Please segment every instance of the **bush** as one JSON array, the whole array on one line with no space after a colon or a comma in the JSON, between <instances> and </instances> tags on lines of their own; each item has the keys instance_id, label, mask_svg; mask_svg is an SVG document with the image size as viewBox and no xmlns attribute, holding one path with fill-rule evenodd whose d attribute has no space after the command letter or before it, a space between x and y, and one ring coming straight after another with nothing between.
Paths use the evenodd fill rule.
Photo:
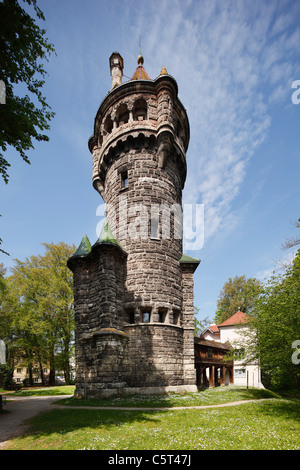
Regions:
<instances>
[{"instance_id":1,"label":"bush","mask_svg":"<svg viewBox=\"0 0 300 470\"><path fill-rule=\"evenodd\" d=\"M6 364L0 364L0 387L4 389L5 390L14 390L15 386L13 379L14 368L13 366L11 367Z\"/></svg>"}]
</instances>

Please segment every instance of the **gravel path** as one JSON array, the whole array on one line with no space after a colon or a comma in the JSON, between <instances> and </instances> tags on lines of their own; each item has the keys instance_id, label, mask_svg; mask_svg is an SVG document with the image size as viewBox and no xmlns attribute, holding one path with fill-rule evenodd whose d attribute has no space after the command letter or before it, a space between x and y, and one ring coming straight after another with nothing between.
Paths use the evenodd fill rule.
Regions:
<instances>
[{"instance_id":1,"label":"gravel path","mask_svg":"<svg viewBox=\"0 0 300 470\"><path fill-rule=\"evenodd\" d=\"M3 407L3 409L9 412L7 413L0 414L0 450L5 448L7 441L21 435L25 432L29 425L25 424L24 421L38 414L50 411L53 407L52 403L60 399L69 397L65 395L63 396L59 396L46 396L24 397L16 397L18 396L11 397L7 396L6 403Z\"/></svg>"}]
</instances>

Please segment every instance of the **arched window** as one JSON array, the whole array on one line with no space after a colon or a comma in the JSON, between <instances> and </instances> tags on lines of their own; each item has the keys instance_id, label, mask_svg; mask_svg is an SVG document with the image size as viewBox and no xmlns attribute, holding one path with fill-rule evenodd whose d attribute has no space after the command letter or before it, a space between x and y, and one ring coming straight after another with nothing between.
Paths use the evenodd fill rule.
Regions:
<instances>
[{"instance_id":1,"label":"arched window","mask_svg":"<svg viewBox=\"0 0 300 470\"><path fill-rule=\"evenodd\" d=\"M139 99L134 103L133 119L138 121L141 120L146 120L147 118L147 104L145 100L143 99Z\"/></svg>"},{"instance_id":2,"label":"arched window","mask_svg":"<svg viewBox=\"0 0 300 470\"><path fill-rule=\"evenodd\" d=\"M112 131L113 126L113 122L110 116L107 116L107 117L104 124L104 129L107 133L111 133Z\"/></svg>"},{"instance_id":3,"label":"arched window","mask_svg":"<svg viewBox=\"0 0 300 470\"><path fill-rule=\"evenodd\" d=\"M124 104L123 104L118 108L117 115L117 125L120 126L127 123L129 119L129 112L127 106Z\"/></svg>"}]
</instances>

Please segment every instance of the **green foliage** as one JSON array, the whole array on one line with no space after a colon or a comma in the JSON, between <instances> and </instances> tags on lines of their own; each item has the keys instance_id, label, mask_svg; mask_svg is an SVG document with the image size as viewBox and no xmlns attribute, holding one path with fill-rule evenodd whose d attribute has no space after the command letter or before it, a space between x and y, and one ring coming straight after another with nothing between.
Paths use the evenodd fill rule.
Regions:
<instances>
[{"instance_id":1,"label":"green foliage","mask_svg":"<svg viewBox=\"0 0 300 470\"><path fill-rule=\"evenodd\" d=\"M66 386L49 387L37 388L35 387L28 389L15 391L13 395L26 397L29 396L48 396L69 395L73 395L75 387L70 385Z\"/></svg>"},{"instance_id":2,"label":"green foliage","mask_svg":"<svg viewBox=\"0 0 300 470\"><path fill-rule=\"evenodd\" d=\"M43 61L48 59L54 48L45 37L46 31L38 26L34 19L22 8L17 0L3 0L0 4L0 79L4 81L6 89L6 104L0 106L0 120L1 124L0 139L0 149L5 152L8 145L13 146L26 162L30 163L26 152L33 147L33 138L37 141L48 141L49 137L42 132L49 129L49 121L53 118L54 114L51 109L41 91L45 81L46 72L44 68ZM8 174L9 162L4 158L4 154L0 152L0 174L6 184L8 180ZM24 0L28 5L32 5L39 20L44 20L44 15L36 4L36 0ZM18 96L18 92L23 93L24 87L32 95Z\"/></svg>"},{"instance_id":3,"label":"green foliage","mask_svg":"<svg viewBox=\"0 0 300 470\"><path fill-rule=\"evenodd\" d=\"M182 456L182 450L227 450L241 449L245 450L276 449L300 449L299 400L284 400L273 398L234 406L214 407L205 409L139 410L119 410L75 409L56 409L48 413L40 415L31 420L31 429L26 435L9 442L9 450L33 450L37 449L60 450L113 450L115 455L118 450L179 450ZM227 393L227 387L217 389L213 395L222 395ZM232 394L231 400L239 399L238 395ZM182 395L181 402L186 403L186 397ZM213 400L209 398L206 403L210 405ZM201 400L199 392L199 405Z\"/></svg>"},{"instance_id":4,"label":"green foliage","mask_svg":"<svg viewBox=\"0 0 300 470\"><path fill-rule=\"evenodd\" d=\"M200 336L200 335L205 328L211 323L207 316L206 318L205 318L201 320L198 319L197 316L199 312L199 310L198 308L194 306L194 325L195 329L194 332L194 336L196 337Z\"/></svg>"},{"instance_id":5,"label":"green foliage","mask_svg":"<svg viewBox=\"0 0 300 470\"><path fill-rule=\"evenodd\" d=\"M31 371L34 364L39 364L41 369L43 364L50 367L50 384L54 384L56 364L56 356L60 357L60 365L65 373L67 384L70 378L70 360L72 353L74 332L73 283L72 274L66 264L69 257L73 254L75 247L62 243L56 244L44 244L46 250L44 255L34 256L24 261L15 260L16 264L12 271L12 275L6 279L7 291L2 300L0 312L0 329L8 348L8 360L12 365L14 361L19 360Z\"/></svg>"},{"instance_id":6,"label":"green foliage","mask_svg":"<svg viewBox=\"0 0 300 470\"><path fill-rule=\"evenodd\" d=\"M256 354L260 357L261 365L267 379L277 387L286 386L289 381L300 390L300 365L293 361L293 343L300 340L300 249L297 253L291 266L281 275L274 275L270 280L257 300L256 304L253 324L253 328L256 332L256 339L255 344Z\"/></svg>"},{"instance_id":7,"label":"green foliage","mask_svg":"<svg viewBox=\"0 0 300 470\"><path fill-rule=\"evenodd\" d=\"M241 276L235 276L233 279L231 278L225 283L220 293L217 303L217 308L214 320L216 324L220 324L230 317L239 310L245 313L251 313L255 301L261 290L262 286L259 280L252 278L247 279L245 275Z\"/></svg>"},{"instance_id":8,"label":"green foliage","mask_svg":"<svg viewBox=\"0 0 300 470\"><path fill-rule=\"evenodd\" d=\"M4 389L5 390L12 390L14 389L14 385L13 378L14 367L6 364L0 364L0 387Z\"/></svg>"},{"instance_id":9,"label":"green foliage","mask_svg":"<svg viewBox=\"0 0 300 470\"><path fill-rule=\"evenodd\" d=\"M0 306L1 304L1 296L5 291L6 287L5 280L5 276L6 270L3 264L4 263L0 263Z\"/></svg>"}]
</instances>

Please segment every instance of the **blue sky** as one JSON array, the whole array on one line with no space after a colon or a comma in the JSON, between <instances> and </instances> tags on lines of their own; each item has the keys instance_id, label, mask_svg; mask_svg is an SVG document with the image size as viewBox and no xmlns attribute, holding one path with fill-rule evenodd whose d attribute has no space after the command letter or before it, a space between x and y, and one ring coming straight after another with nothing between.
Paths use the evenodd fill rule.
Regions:
<instances>
[{"instance_id":1,"label":"blue sky","mask_svg":"<svg viewBox=\"0 0 300 470\"><path fill-rule=\"evenodd\" d=\"M3 240L2 248L10 253L10 257L0 253L0 261L8 268L13 266L15 257L21 260L43 252L42 242L64 242L78 246L85 232L93 244L97 240L96 228L99 222L96 210L102 199L92 186L92 162L87 143L92 133L95 114L111 85L108 59L113 51L118 51L124 58L124 79L131 77L136 67L141 34L145 69L154 80L159 74L163 65L176 80L179 88L179 96L189 115L191 135L187 156L188 174L184 191L184 203L204 204L204 243L201 249L186 253L202 261L195 274L195 306L200 309L199 318L213 318L219 293L228 278L243 274L263 280L281 262L292 255L292 251L283 251L280 246L286 238L298 235L293 224L300 216L299 197L300 149L300 105L292 103L292 82L300 79L300 1L226 0L138 0L85 0L38 0L47 20L41 23L57 52L45 66L49 74L43 92L56 115L51 124L50 143L37 143L29 155L31 165L27 165L14 150L8 150L7 157L11 163L9 184L0 183L0 236Z\"/></svg>"}]
</instances>

